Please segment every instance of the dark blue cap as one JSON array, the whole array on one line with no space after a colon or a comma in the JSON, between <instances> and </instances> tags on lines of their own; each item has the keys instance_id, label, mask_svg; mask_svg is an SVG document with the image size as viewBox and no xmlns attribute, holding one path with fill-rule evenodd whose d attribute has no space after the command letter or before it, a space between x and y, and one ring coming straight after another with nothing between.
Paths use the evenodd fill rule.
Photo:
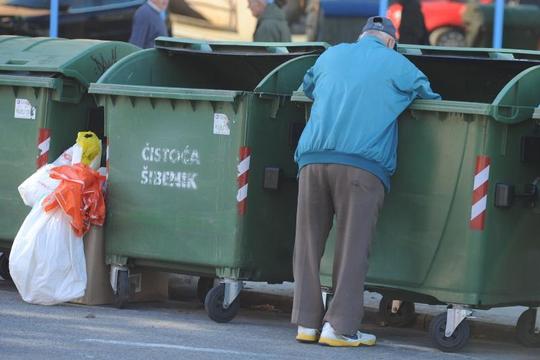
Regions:
<instances>
[{"instance_id":1,"label":"dark blue cap","mask_svg":"<svg viewBox=\"0 0 540 360\"><path fill-rule=\"evenodd\" d=\"M396 39L396 30L393 24L389 18L377 16L369 18L362 31L364 32L370 30L374 30L384 32Z\"/></svg>"}]
</instances>

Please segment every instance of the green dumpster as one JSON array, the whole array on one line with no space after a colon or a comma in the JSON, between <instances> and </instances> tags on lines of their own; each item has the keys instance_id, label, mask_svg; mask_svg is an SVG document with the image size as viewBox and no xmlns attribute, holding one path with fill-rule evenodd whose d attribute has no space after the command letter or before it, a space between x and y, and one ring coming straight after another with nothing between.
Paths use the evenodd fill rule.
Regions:
<instances>
[{"instance_id":1,"label":"green dumpster","mask_svg":"<svg viewBox=\"0 0 540 360\"><path fill-rule=\"evenodd\" d=\"M205 285L211 287L215 277L224 280L205 295L205 305L210 317L217 321L230 321L239 309L236 299L242 285L241 280L266 281L272 283L292 280L291 262L294 234L297 185L293 153L305 122L303 109L290 102L290 96L318 54L325 49L325 44L200 42L168 38L158 38L155 49L145 50L124 59L111 68L90 90L104 107L109 150L108 213L106 224L106 242L107 262L112 265L111 280L119 306L129 298L129 268L136 266L201 276L211 280ZM208 289L199 289L203 296Z\"/></svg>"},{"instance_id":2,"label":"green dumpster","mask_svg":"<svg viewBox=\"0 0 540 360\"><path fill-rule=\"evenodd\" d=\"M450 305L449 311L433 319L429 333L437 346L444 351L455 351L464 346L469 336L469 327L465 320L473 309L519 305L540 307L540 283L537 278L537 264L540 257L540 238L537 231L540 220L539 192L540 172L540 125L537 107L540 102L540 52L455 49L403 46L398 49L428 76L434 90L442 95L442 101L417 100L399 118L398 168L392 180L392 189L386 197L372 248L366 286L368 290L384 294L379 309L386 322L403 325L414 319L414 302ZM334 239L335 234L331 232L321 264L321 285L331 295ZM308 99L300 92L293 95L293 102L309 104ZM538 333L528 331L529 337L538 343Z\"/></svg>"},{"instance_id":3,"label":"green dumpster","mask_svg":"<svg viewBox=\"0 0 540 360\"><path fill-rule=\"evenodd\" d=\"M29 210L22 202L16 188L41 165L54 160L73 144L78 131L88 129L98 130L103 127L103 119L92 97L87 94L87 88L90 82L97 80L109 66L121 58L138 48L126 43L83 40L71 40L9 36L0 36L0 166L2 173L0 180L0 251L8 251L18 230ZM7 253L0 259L2 274L8 276Z\"/></svg>"},{"instance_id":4,"label":"green dumpster","mask_svg":"<svg viewBox=\"0 0 540 360\"><path fill-rule=\"evenodd\" d=\"M505 6L504 16L503 43L503 48L521 49L540 50L540 3L532 4L513 5ZM469 46L478 47L492 47L493 31L494 5L469 4L463 16L463 21L466 31L467 42Z\"/></svg>"}]
</instances>

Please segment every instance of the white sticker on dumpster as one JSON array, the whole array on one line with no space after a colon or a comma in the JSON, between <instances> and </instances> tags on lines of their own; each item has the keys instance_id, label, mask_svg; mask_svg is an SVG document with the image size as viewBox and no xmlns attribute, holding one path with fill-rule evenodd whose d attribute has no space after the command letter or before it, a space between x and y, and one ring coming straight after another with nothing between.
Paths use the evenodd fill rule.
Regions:
<instances>
[{"instance_id":1,"label":"white sticker on dumpster","mask_svg":"<svg viewBox=\"0 0 540 360\"><path fill-rule=\"evenodd\" d=\"M20 119L31 119L35 120L36 118L36 108L32 106L28 99L21 99L17 98L15 102L15 106L14 117Z\"/></svg>"},{"instance_id":2,"label":"white sticker on dumpster","mask_svg":"<svg viewBox=\"0 0 540 360\"><path fill-rule=\"evenodd\" d=\"M214 120L213 133L217 135L230 135L229 120L226 114L220 113L215 113L214 116Z\"/></svg>"}]
</instances>

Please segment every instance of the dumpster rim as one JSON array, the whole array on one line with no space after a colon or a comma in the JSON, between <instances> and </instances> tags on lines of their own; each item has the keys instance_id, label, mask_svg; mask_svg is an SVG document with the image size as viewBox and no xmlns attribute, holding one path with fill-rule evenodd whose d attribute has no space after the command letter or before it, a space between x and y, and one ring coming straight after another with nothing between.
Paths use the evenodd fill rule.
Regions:
<instances>
[{"instance_id":1,"label":"dumpster rim","mask_svg":"<svg viewBox=\"0 0 540 360\"><path fill-rule=\"evenodd\" d=\"M120 96L146 98L180 100L206 101L227 102L234 102L238 96L242 95L245 91L207 89L191 88L161 87L157 86L128 85L103 83L91 83L89 89L89 93L94 94L112 96Z\"/></svg>"},{"instance_id":2,"label":"dumpster rim","mask_svg":"<svg viewBox=\"0 0 540 360\"><path fill-rule=\"evenodd\" d=\"M497 60L498 58L492 56L497 54L510 55L516 54L525 55L531 55L538 56L538 60L540 60L540 50L513 49L509 48L500 48L502 49L493 48L450 47L424 45L404 44L398 44L397 47L398 53L405 55L436 55L434 54L424 54L421 50L429 50L429 52L439 52L443 55L450 56L452 55L446 52L452 52L469 54L481 54L483 53L489 56L481 58L485 58ZM529 59L517 58L513 55L513 59L518 60L527 60ZM459 53L453 56L460 57ZM505 60L509 60L509 58L504 58Z\"/></svg>"},{"instance_id":3,"label":"dumpster rim","mask_svg":"<svg viewBox=\"0 0 540 360\"><path fill-rule=\"evenodd\" d=\"M60 88L60 84L61 80L57 78L17 75L0 74L0 86L16 86L21 87L44 88L51 89L55 90Z\"/></svg>"},{"instance_id":4,"label":"dumpster rim","mask_svg":"<svg viewBox=\"0 0 540 360\"><path fill-rule=\"evenodd\" d=\"M218 46L243 47L247 49L267 49L267 52L251 52L254 54L267 56L268 55L293 55L298 53L288 51L294 49L310 47L313 49L305 53L322 53L331 46L325 42L259 42L237 41L223 41L199 40L188 38L180 38L160 36L154 40L155 50L187 51L191 51L207 53L215 53L225 55L225 52L216 52L211 49L212 45ZM206 50L200 49L178 48L169 46L174 44L193 45L199 45ZM284 47L288 52L275 52L269 50L271 49L279 49ZM251 53L246 50L246 53L238 52L232 52L229 54L238 55L246 55Z\"/></svg>"},{"instance_id":5,"label":"dumpster rim","mask_svg":"<svg viewBox=\"0 0 540 360\"><path fill-rule=\"evenodd\" d=\"M404 110L435 111L449 113L460 113L491 116L492 112L492 105L487 103L470 102L447 100L436 100L416 99ZM292 93L291 102L308 103L312 103L313 101L305 95L303 91L298 90Z\"/></svg>"}]
</instances>

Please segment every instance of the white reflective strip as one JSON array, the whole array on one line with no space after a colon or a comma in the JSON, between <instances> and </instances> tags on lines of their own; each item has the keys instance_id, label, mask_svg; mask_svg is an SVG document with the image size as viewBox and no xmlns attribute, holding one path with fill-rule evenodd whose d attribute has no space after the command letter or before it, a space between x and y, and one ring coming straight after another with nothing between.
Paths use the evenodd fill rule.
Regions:
<instances>
[{"instance_id":1,"label":"white reflective strip","mask_svg":"<svg viewBox=\"0 0 540 360\"><path fill-rule=\"evenodd\" d=\"M106 151L106 160L109 160L109 147L107 144Z\"/></svg>"},{"instance_id":2,"label":"white reflective strip","mask_svg":"<svg viewBox=\"0 0 540 360\"><path fill-rule=\"evenodd\" d=\"M485 195L485 196L472 206L471 216L471 220L473 220L480 215L486 210L487 204L487 195Z\"/></svg>"},{"instance_id":3,"label":"white reflective strip","mask_svg":"<svg viewBox=\"0 0 540 360\"><path fill-rule=\"evenodd\" d=\"M238 170L238 176L240 176L242 175L249 170L250 164L250 156L248 156L238 164L237 168Z\"/></svg>"},{"instance_id":4,"label":"white reflective strip","mask_svg":"<svg viewBox=\"0 0 540 360\"><path fill-rule=\"evenodd\" d=\"M474 177L474 189L472 190L475 190L482 186L482 185L488 181L489 177L490 166L489 165Z\"/></svg>"},{"instance_id":5,"label":"white reflective strip","mask_svg":"<svg viewBox=\"0 0 540 360\"><path fill-rule=\"evenodd\" d=\"M248 194L248 184L246 184L238 190L237 195L237 201L240 202L246 199Z\"/></svg>"},{"instance_id":6,"label":"white reflective strip","mask_svg":"<svg viewBox=\"0 0 540 360\"><path fill-rule=\"evenodd\" d=\"M50 145L50 137L48 138L38 145L38 149L40 149L41 150L40 155L42 155L49 151Z\"/></svg>"}]
</instances>

